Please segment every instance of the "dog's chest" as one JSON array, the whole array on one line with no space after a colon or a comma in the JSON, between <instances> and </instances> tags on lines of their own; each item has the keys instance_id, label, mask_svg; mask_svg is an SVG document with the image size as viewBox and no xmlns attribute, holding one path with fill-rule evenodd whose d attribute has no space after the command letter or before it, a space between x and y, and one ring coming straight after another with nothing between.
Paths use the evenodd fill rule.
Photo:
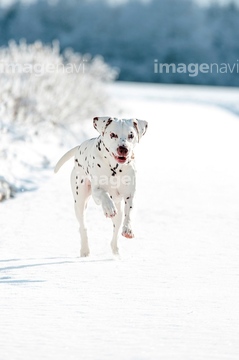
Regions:
<instances>
[{"instance_id":1,"label":"dog's chest","mask_svg":"<svg viewBox=\"0 0 239 360\"><path fill-rule=\"evenodd\" d=\"M132 165L125 165L123 166L114 161L110 160L110 155L99 142L97 138L95 139L91 139L85 142L79 146L76 154L75 161L75 167L80 175L89 179L93 184L101 187L108 191L114 200L122 198L121 194L125 192L125 187L128 187L129 183L128 182L129 174L132 170Z\"/></svg>"}]
</instances>

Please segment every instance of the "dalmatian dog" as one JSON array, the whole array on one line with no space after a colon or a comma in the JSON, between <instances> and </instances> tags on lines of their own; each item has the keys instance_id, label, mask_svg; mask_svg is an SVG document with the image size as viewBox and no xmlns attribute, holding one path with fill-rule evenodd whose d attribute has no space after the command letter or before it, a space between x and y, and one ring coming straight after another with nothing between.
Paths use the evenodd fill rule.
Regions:
<instances>
[{"instance_id":1,"label":"dalmatian dog","mask_svg":"<svg viewBox=\"0 0 239 360\"><path fill-rule=\"evenodd\" d=\"M81 256L86 257L90 253L89 249L87 231L85 221L85 211L89 197L92 196L96 204L102 206L105 216L112 219L113 225L113 237L111 243L111 247L114 254L118 254L118 240L119 232L123 219L122 235L127 238L133 238L134 234L132 229L131 220L135 191L136 179L136 174L133 149L145 133L147 129L148 124L145 120L131 119L120 119L108 117L94 117L93 122L94 128L99 132L100 136L86 141L66 153L57 163L54 171L56 173L65 162L74 156L75 160L74 166L71 177L71 184L74 200L75 212L80 226L81 244ZM122 208L124 205L124 215Z\"/></svg>"}]
</instances>

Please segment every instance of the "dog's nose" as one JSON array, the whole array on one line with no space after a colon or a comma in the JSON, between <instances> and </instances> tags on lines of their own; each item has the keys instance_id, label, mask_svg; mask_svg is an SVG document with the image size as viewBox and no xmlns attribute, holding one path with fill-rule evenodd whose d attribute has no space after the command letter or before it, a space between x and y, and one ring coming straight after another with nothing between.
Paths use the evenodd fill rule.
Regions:
<instances>
[{"instance_id":1,"label":"dog's nose","mask_svg":"<svg viewBox=\"0 0 239 360\"><path fill-rule=\"evenodd\" d=\"M125 156L128 154L128 150L127 147L123 146L119 146L117 150L119 155L121 156Z\"/></svg>"}]
</instances>

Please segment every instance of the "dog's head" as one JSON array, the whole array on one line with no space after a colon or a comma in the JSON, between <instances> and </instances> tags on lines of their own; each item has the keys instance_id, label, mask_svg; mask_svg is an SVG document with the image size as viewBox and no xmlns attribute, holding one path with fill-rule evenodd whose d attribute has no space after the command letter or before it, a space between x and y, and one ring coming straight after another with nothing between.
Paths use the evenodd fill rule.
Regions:
<instances>
[{"instance_id":1,"label":"dog's head","mask_svg":"<svg viewBox=\"0 0 239 360\"><path fill-rule=\"evenodd\" d=\"M106 149L109 153L115 159L117 163L123 164L132 158L134 145L139 142L142 137L146 132L148 125L147 121L135 119L120 119L108 117L96 117L93 119L93 123L96 130L101 134L103 143Z\"/></svg>"}]
</instances>

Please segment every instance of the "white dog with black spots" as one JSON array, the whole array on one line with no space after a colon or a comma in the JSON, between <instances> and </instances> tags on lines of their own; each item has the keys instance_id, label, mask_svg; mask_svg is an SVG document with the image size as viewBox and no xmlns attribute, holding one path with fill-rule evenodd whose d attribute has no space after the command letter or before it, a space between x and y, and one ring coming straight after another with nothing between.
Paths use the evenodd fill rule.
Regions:
<instances>
[{"instance_id":1,"label":"white dog with black spots","mask_svg":"<svg viewBox=\"0 0 239 360\"><path fill-rule=\"evenodd\" d=\"M101 205L103 209L105 216L111 218L113 223L113 237L111 243L112 250L114 254L118 254L118 240L119 232L123 219L122 235L127 238L134 238L131 222L131 216L134 205L134 201L136 182L136 174L133 149L140 140L147 130L148 125L147 121L135 119L120 119L108 117L95 117L93 120L94 127L100 133L99 137L88 140L67 152L58 162L55 168L56 173L64 163L75 155L75 163L71 177L71 185L74 199L74 203L76 216L80 225L81 245L81 256L88 256L90 252L89 248L87 232L85 221L85 211L89 197L92 196L97 205ZM124 204L124 213L122 206Z\"/></svg>"}]
</instances>

